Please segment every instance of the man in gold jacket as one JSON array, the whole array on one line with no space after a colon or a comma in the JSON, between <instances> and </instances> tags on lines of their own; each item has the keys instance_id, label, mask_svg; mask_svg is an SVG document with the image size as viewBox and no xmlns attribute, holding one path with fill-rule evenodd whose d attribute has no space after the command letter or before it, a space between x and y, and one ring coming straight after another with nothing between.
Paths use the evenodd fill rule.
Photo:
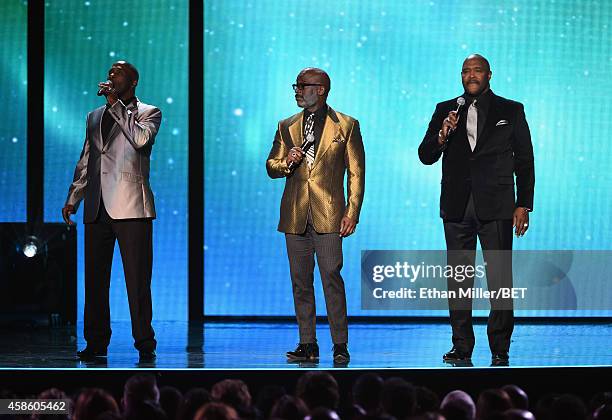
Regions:
<instances>
[{"instance_id":1,"label":"man in gold jacket","mask_svg":"<svg viewBox=\"0 0 612 420\"><path fill-rule=\"evenodd\" d=\"M365 155L358 121L350 116L335 111L326 103L331 84L329 76L322 69L306 68L300 72L293 87L297 104L303 111L280 122L266 164L268 175L272 178L285 178L286 182L281 204L278 230L285 233L291 275L296 316L299 328L300 342L295 350L287 352L288 361L318 361L319 351L316 339L316 317L314 287L314 258L316 254L324 292L331 335L334 346L333 353L334 363L349 363L347 314L344 282L340 272L343 264L342 247L342 238L349 236L355 231L363 199L365 179ZM348 199L345 199L343 183L346 171Z\"/></svg>"}]
</instances>

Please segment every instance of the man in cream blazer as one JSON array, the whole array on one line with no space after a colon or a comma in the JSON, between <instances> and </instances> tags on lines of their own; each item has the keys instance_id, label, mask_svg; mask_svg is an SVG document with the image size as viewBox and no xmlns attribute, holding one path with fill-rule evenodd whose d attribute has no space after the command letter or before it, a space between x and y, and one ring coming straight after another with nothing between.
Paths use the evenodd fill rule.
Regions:
<instances>
[{"instance_id":1,"label":"man in cream blazer","mask_svg":"<svg viewBox=\"0 0 612 420\"><path fill-rule=\"evenodd\" d=\"M107 96L107 104L89 113L87 117L85 141L62 214L66 223L74 224L69 215L75 213L84 198L85 248L85 299L84 332L87 347L76 354L80 359L89 359L106 356L111 334L109 300L109 287L114 244L118 241L122 257L132 323L132 333L142 361L149 361L155 358L156 339L151 325L152 315L151 289L152 259L152 220L156 217L153 194L149 184L150 157L153 144L161 122L161 111L156 107L142 103L134 96L139 76L135 67L128 62L120 61L113 64L108 73L108 81L99 84L99 95Z\"/></svg>"}]
</instances>

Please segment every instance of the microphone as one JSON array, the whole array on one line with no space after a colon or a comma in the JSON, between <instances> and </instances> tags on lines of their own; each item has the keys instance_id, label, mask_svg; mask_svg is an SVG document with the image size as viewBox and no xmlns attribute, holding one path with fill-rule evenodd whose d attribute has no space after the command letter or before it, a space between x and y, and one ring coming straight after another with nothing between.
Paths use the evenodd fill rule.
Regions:
<instances>
[{"instance_id":1,"label":"microphone","mask_svg":"<svg viewBox=\"0 0 612 420\"><path fill-rule=\"evenodd\" d=\"M106 88L101 86L97 93L97 96L101 96L105 95ZM113 85L112 81L108 80L104 83L110 83L110 86L112 89Z\"/></svg>"},{"instance_id":2,"label":"microphone","mask_svg":"<svg viewBox=\"0 0 612 420\"><path fill-rule=\"evenodd\" d=\"M304 153L305 153L310 146L314 145L314 136L310 134L311 135L306 136L306 138L302 144L301 148ZM288 165L288 169L290 170L294 169L295 164L294 160Z\"/></svg>"},{"instance_id":3,"label":"microphone","mask_svg":"<svg viewBox=\"0 0 612 420\"><path fill-rule=\"evenodd\" d=\"M465 104L465 99L463 96L461 96L456 99L457 107L455 111L457 115L458 115L461 109ZM450 129L448 133L447 137L451 135L454 131L454 129Z\"/></svg>"},{"instance_id":4,"label":"microphone","mask_svg":"<svg viewBox=\"0 0 612 420\"><path fill-rule=\"evenodd\" d=\"M458 97L456 101L457 105L456 113L460 113L459 112L461 108L461 107L465 105L465 98L461 96L459 97Z\"/></svg>"}]
</instances>

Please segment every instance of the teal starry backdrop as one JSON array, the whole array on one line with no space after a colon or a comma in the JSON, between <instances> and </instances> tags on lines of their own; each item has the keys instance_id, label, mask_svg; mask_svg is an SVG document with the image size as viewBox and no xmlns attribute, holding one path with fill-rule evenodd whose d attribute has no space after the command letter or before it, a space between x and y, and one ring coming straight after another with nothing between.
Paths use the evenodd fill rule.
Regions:
<instances>
[{"instance_id":1,"label":"teal starry backdrop","mask_svg":"<svg viewBox=\"0 0 612 420\"><path fill-rule=\"evenodd\" d=\"M0 7L0 115L4 116L0 129L0 222L22 222L26 220L26 155L27 143L26 138L27 116L27 5L24 1L11 0L2 3Z\"/></svg>"},{"instance_id":2,"label":"teal starry backdrop","mask_svg":"<svg viewBox=\"0 0 612 420\"><path fill-rule=\"evenodd\" d=\"M360 310L360 251L373 249L390 250L445 249L443 226L438 216L441 164L426 168L417 158L417 149L437 102L461 95L460 70L463 59L471 52L478 52L490 59L493 75L491 86L496 94L523 102L532 133L536 164L536 193L529 234L514 242L517 250L610 250L612 229L612 176L610 171L612 91L612 2L551 0L478 1L422 0L410 1L276 1L220 0L205 2L205 298L207 315L293 315L293 305L284 236L276 231L284 180L269 180L264 167L278 121L298 112L291 87L300 68L315 66L325 69L332 78L329 105L360 120L366 153L367 170L365 199L357 232L344 241L344 278L346 283L349 315L415 315L411 311L379 312ZM578 287L587 287L594 297L607 290L608 284L584 284L578 280ZM315 277L319 315L326 313L318 272ZM557 315L592 315L596 312L582 311ZM556 313L532 312L523 315L552 315Z\"/></svg>"}]
</instances>

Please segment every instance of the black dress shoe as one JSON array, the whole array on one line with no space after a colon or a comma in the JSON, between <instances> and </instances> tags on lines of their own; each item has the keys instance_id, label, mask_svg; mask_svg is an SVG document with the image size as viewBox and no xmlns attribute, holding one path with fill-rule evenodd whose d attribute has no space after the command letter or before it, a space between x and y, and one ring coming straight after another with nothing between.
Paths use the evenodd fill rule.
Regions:
<instances>
[{"instance_id":1,"label":"black dress shoe","mask_svg":"<svg viewBox=\"0 0 612 420\"><path fill-rule=\"evenodd\" d=\"M466 359L468 360L456 360L458 361L450 360L444 360L444 363L453 367L464 367L462 368L469 367L474 367L473 363L472 363L471 359Z\"/></svg>"},{"instance_id":2,"label":"black dress shoe","mask_svg":"<svg viewBox=\"0 0 612 420\"><path fill-rule=\"evenodd\" d=\"M455 347L454 346L451 350L443 355L443 361L450 362L470 361L471 359L471 353L467 353L460 350Z\"/></svg>"},{"instance_id":3,"label":"black dress shoe","mask_svg":"<svg viewBox=\"0 0 612 420\"><path fill-rule=\"evenodd\" d=\"M77 351L77 357L82 360L93 360L97 358L107 358L107 349L96 349L90 346L86 346L86 348L80 351Z\"/></svg>"},{"instance_id":4,"label":"black dress shoe","mask_svg":"<svg viewBox=\"0 0 612 420\"><path fill-rule=\"evenodd\" d=\"M350 355L348 351L347 344L345 343L338 344L334 344L333 349L333 357L334 363L341 364L347 364L350 360Z\"/></svg>"},{"instance_id":5,"label":"black dress shoe","mask_svg":"<svg viewBox=\"0 0 612 420\"><path fill-rule=\"evenodd\" d=\"M139 362L150 362L155 361L156 357L156 353L155 350L149 351L145 350L141 350L140 352L139 350Z\"/></svg>"},{"instance_id":6,"label":"black dress shoe","mask_svg":"<svg viewBox=\"0 0 612 420\"><path fill-rule=\"evenodd\" d=\"M319 357L319 348L317 343L300 343L294 351L288 351L286 354L287 359L292 362L313 361L318 361Z\"/></svg>"},{"instance_id":7,"label":"black dress shoe","mask_svg":"<svg viewBox=\"0 0 612 420\"><path fill-rule=\"evenodd\" d=\"M508 352L494 352L496 353L492 353L491 365L494 366L508 366L509 364L509 356Z\"/></svg>"}]
</instances>

